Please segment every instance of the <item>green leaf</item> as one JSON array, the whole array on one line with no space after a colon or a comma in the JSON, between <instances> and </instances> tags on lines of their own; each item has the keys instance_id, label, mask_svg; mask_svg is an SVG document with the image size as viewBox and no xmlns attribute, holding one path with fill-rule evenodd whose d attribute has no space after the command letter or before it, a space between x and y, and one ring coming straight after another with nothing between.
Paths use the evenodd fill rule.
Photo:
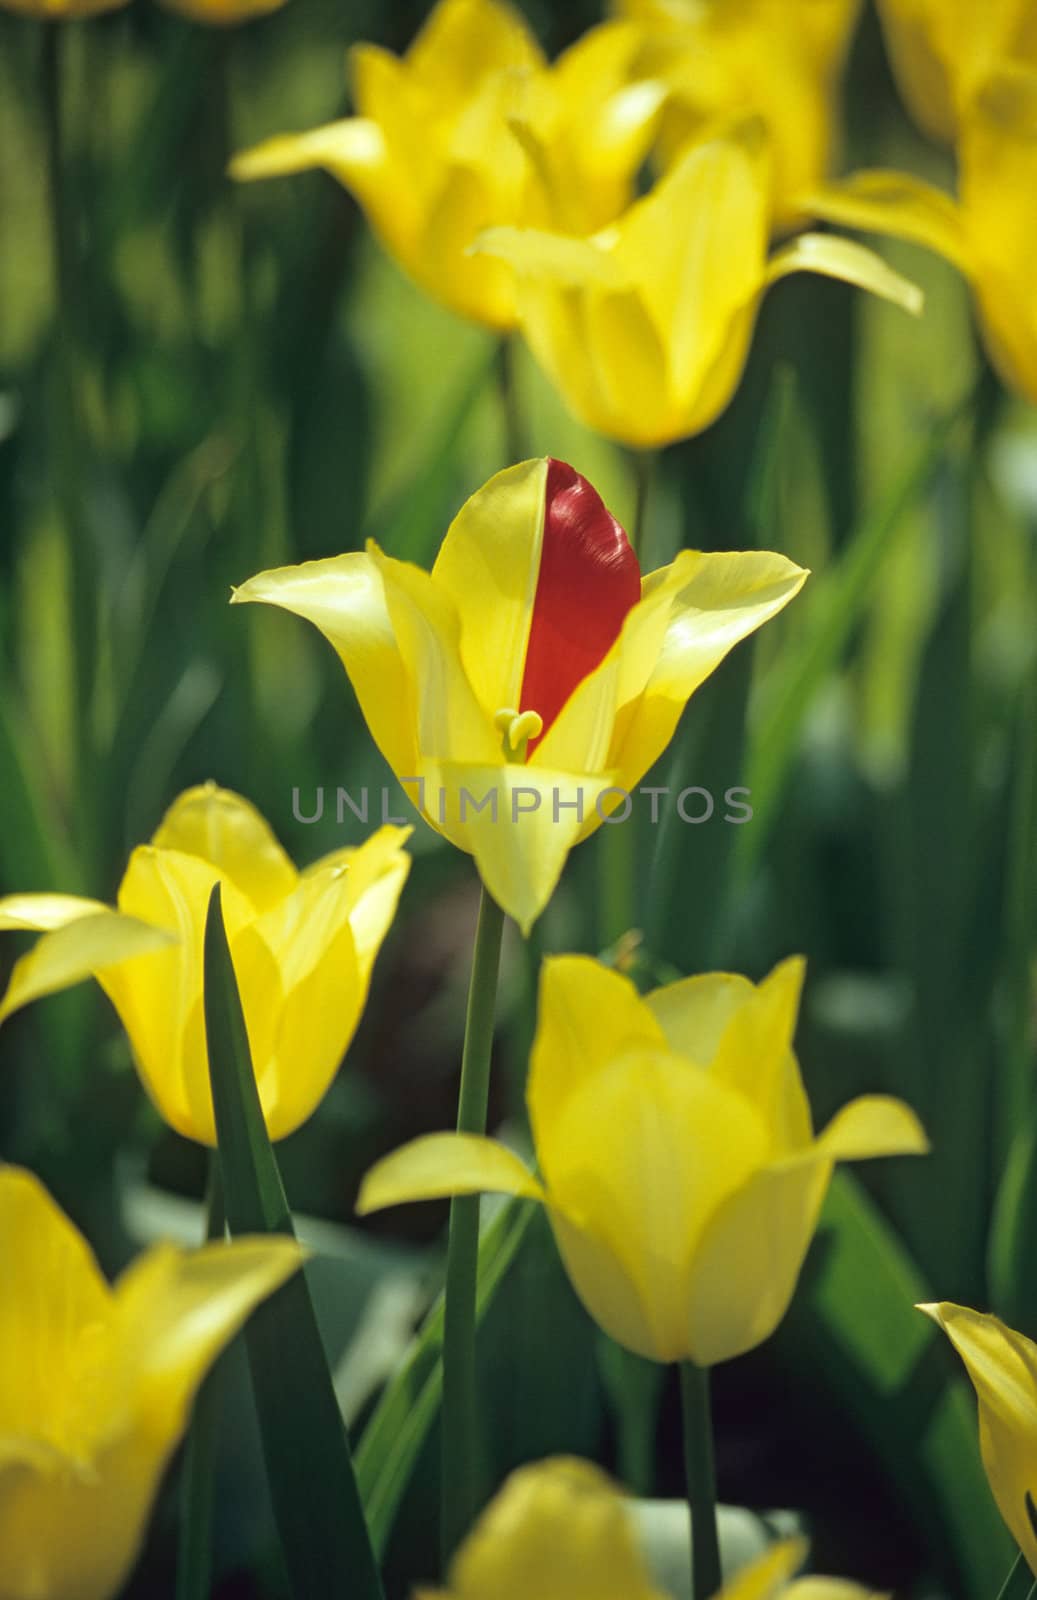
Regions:
<instances>
[{"instance_id":1,"label":"green leaf","mask_svg":"<svg viewBox=\"0 0 1037 1600\"><path fill-rule=\"evenodd\" d=\"M1012 1542L996 1508L980 1461L974 1400L967 1384L954 1372L931 1325L913 1306L934 1298L903 1246L858 1182L847 1173L837 1173L832 1183L803 1284L774 1342L780 1361L797 1374L805 1394L819 1394L822 1405L832 1399L869 1447L912 1514L935 1556L954 1568L966 1593L987 1599L1011 1560Z\"/></svg>"},{"instance_id":2,"label":"green leaf","mask_svg":"<svg viewBox=\"0 0 1037 1600\"><path fill-rule=\"evenodd\" d=\"M384 1555L398 1510L422 1448L441 1406L442 1390L443 1295L439 1296L399 1370L386 1388L362 1436L356 1455L357 1477L373 1544L380 1557ZM535 1209L527 1202L512 1199L503 1205L482 1233L479 1244L476 1315L480 1323L527 1233Z\"/></svg>"},{"instance_id":3,"label":"green leaf","mask_svg":"<svg viewBox=\"0 0 1037 1600\"><path fill-rule=\"evenodd\" d=\"M382 1600L382 1588L361 1505L345 1427L340 1415L305 1276L300 1272L253 1314L244 1331L269 1484L284 1557L295 1600L327 1600L328 1594L349 1595L354 1600ZM212 1089L227 1219L231 1234L295 1232L260 1106L237 984L222 917L219 883L210 897L205 936L205 1017Z\"/></svg>"}]
</instances>

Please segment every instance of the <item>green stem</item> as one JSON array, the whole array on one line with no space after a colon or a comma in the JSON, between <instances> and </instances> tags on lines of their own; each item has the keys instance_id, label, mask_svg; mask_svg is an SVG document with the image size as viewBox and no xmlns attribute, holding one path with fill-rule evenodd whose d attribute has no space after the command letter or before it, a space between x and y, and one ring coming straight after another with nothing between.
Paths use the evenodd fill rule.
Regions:
<instances>
[{"instance_id":1,"label":"green stem","mask_svg":"<svg viewBox=\"0 0 1037 1600\"><path fill-rule=\"evenodd\" d=\"M691 1520L692 1586L693 1600L708 1600L720 1590L721 1572L716 1510L716 1493L710 1396L710 1371L689 1362L681 1362L680 1369L684 1453L688 1500Z\"/></svg>"},{"instance_id":2,"label":"green stem","mask_svg":"<svg viewBox=\"0 0 1037 1600\"><path fill-rule=\"evenodd\" d=\"M480 1506L480 1438L475 1357L477 1263L480 1201L476 1196L457 1196L451 1201L444 1307L441 1517L441 1545L444 1569ZM485 1134L490 1070L504 914L484 888L482 892L467 1007L457 1122L459 1133Z\"/></svg>"},{"instance_id":3,"label":"green stem","mask_svg":"<svg viewBox=\"0 0 1037 1600\"><path fill-rule=\"evenodd\" d=\"M182 1469L176 1589L176 1600L206 1600L210 1593L215 1464L220 1412L222 1357L206 1377L195 1403ZM220 1167L216 1152L210 1153L206 1203L206 1241L222 1240L225 1232L225 1217Z\"/></svg>"},{"instance_id":4,"label":"green stem","mask_svg":"<svg viewBox=\"0 0 1037 1600\"><path fill-rule=\"evenodd\" d=\"M518 400L516 368L517 335L505 333L501 338L497 350L496 373L502 421L505 452L509 466L524 459L524 437Z\"/></svg>"},{"instance_id":5,"label":"green stem","mask_svg":"<svg viewBox=\"0 0 1037 1600\"><path fill-rule=\"evenodd\" d=\"M631 452L634 479L635 497L633 520L628 536L632 549L640 561L644 555L643 543L658 458L658 452L650 450L636 450Z\"/></svg>"}]
</instances>

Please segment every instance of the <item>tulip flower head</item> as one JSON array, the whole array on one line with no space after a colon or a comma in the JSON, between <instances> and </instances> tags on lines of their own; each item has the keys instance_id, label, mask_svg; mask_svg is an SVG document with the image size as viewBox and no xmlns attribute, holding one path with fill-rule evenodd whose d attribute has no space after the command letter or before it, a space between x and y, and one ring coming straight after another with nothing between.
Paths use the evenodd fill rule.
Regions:
<instances>
[{"instance_id":1,"label":"tulip flower head","mask_svg":"<svg viewBox=\"0 0 1037 1600\"><path fill-rule=\"evenodd\" d=\"M133 851L119 890L117 910L73 896L22 894L0 899L0 929L31 929L43 933L34 948L17 962L0 1008L0 1021L30 1001L93 975L108 994L128 1034L141 1080L164 1119L183 1135L214 1146L215 1132L206 1050L202 978L205 919L211 888L221 882L223 911L242 1002L262 1107L271 1139L285 1138L310 1116L330 1085L362 1014L375 957L390 926L410 864L404 846L410 830L385 826L356 849L339 850L298 873L262 818L246 800L209 783L187 791L173 804L150 843Z\"/></svg>"},{"instance_id":2,"label":"tulip flower head","mask_svg":"<svg viewBox=\"0 0 1037 1600\"><path fill-rule=\"evenodd\" d=\"M669 1592L654 1581L640 1546L631 1502L598 1467L577 1458L557 1457L522 1467L513 1472L466 1540L452 1563L447 1591L418 1591L414 1600L668 1600ZM807 1553L804 1540L790 1539L773 1546L734 1575L722 1588L716 1600L775 1600L779 1592L791 1600L866 1600L868 1591L847 1580L820 1577L792 1580Z\"/></svg>"},{"instance_id":3,"label":"tulip flower head","mask_svg":"<svg viewBox=\"0 0 1037 1600\"><path fill-rule=\"evenodd\" d=\"M1037 12L1028 0L878 0L878 8L897 83L910 112L922 128L936 140L952 142L977 88L998 66L1011 64L1037 70Z\"/></svg>"},{"instance_id":4,"label":"tulip flower head","mask_svg":"<svg viewBox=\"0 0 1037 1600\"><path fill-rule=\"evenodd\" d=\"M732 399L744 366L759 303L768 286L791 272L811 271L855 284L917 313L921 307L921 293L862 247L832 236L802 235L767 260L770 213L769 151L763 125L755 120L687 149L669 173L611 227L583 240L539 229L494 228L476 240L475 253L509 263L519 277L521 326L534 354L575 415L588 426L631 447L657 447L699 432L716 419Z\"/></svg>"},{"instance_id":5,"label":"tulip flower head","mask_svg":"<svg viewBox=\"0 0 1037 1600\"><path fill-rule=\"evenodd\" d=\"M511 1150L491 1140L452 1133L419 1138L375 1165L362 1184L357 1211L365 1213L405 1201L487 1190L523 1196L545 1204L570 1281L592 1317L623 1347L660 1362L688 1360L705 1367L748 1351L770 1336L788 1307L836 1161L926 1150L926 1139L914 1114L901 1101L879 1096L855 1099L816 1137L792 1044L803 974L801 960L785 961L758 987L736 974L709 974L668 985L641 998L627 978L586 957L550 957L542 968L538 1027L531 1060L528 1101L540 1179Z\"/></svg>"},{"instance_id":6,"label":"tulip flower head","mask_svg":"<svg viewBox=\"0 0 1037 1600\"><path fill-rule=\"evenodd\" d=\"M664 84L667 93L657 144L666 166L673 164L687 144L733 116L759 115L765 125L771 149L771 208L775 224L781 229L801 221L796 198L827 175L834 140L838 100L837 80L859 6L856 0L675 0L619 0L618 14L640 26L644 41L637 65L646 78Z\"/></svg>"},{"instance_id":7,"label":"tulip flower head","mask_svg":"<svg viewBox=\"0 0 1037 1600\"><path fill-rule=\"evenodd\" d=\"M1037 1344L1003 1324L998 1318L947 1302L919 1306L946 1334L964 1362L978 1399L981 1456L997 1506L1031 1569L1037 1577L1037 1537L1026 1499L1037 1501Z\"/></svg>"},{"instance_id":8,"label":"tulip flower head","mask_svg":"<svg viewBox=\"0 0 1037 1600\"><path fill-rule=\"evenodd\" d=\"M504 470L470 498L451 524L431 573L383 554L378 548L259 574L236 590L232 599L277 605L312 621L340 654L375 742L430 824L458 847L472 853L490 895L527 930L551 897L570 848L601 825L667 746L687 699L737 642L777 613L796 594L807 574L783 556L768 552L708 553L682 551L672 564L643 578L627 537L587 480L563 462L540 458Z\"/></svg>"},{"instance_id":9,"label":"tulip flower head","mask_svg":"<svg viewBox=\"0 0 1037 1600\"><path fill-rule=\"evenodd\" d=\"M15 1167L0 1167L0 1256L4 1264L4 1291L0 1301L0 1591L1 1600L107 1600L121 1589L138 1552L163 1471L184 1430L194 1395L209 1367L258 1303L280 1286L301 1264L304 1252L288 1238L241 1239L188 1252L165 1244L150 1248L109 1288L87 1244L33 1175Z\"/></svg>"},{"instance_id":10,"label":"tulip flower head","mask_svg":"<svg viewBox=\"0 0 1037 1600\"><path fill-rule=\"evenodd\" d=\"M909 175L891 171L864 171L840 183L824 186L808 199L811 211L836 222L905 239L941 253L968 278L977 300L979 318L989 358L1007 385L1037 404L1037 313L1032 292L1032 269L1037 243L1037 224L1032 198L1037 182L1037 70L1007 67L991 76L970 100L961 117L958 146L959 196L957 203L940 190Z\"/></svg>"},{"instance_id":11,"label":"tulip flower head","mask_svg":"<svg viewBox=\"0 0 1037 1600\"><path fill-rule=\"evenodd\" d=\"M634 180L652 138L663 93L659 85L629 81L640 39L637 30L617 23L594 28L549 66L522 16L502 0L440 0L403 60L374 45L357 46L350 55L356 116L298 135L278 136L234 158L230 175L245 181L324 167L355 195L385 249L430 296L464 316L499 330L515 325L515 287L509 270L496 261L469 257L466 250L480 230L523 221L585 234L615 219L632 197Z\"/></svg>"}]
</instances>

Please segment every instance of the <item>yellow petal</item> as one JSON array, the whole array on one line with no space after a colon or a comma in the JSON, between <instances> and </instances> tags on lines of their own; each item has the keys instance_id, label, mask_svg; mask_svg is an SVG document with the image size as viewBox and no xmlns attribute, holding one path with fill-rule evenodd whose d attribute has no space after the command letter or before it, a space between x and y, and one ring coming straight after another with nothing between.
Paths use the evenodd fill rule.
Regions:
<instances>
[{"instance_id":1,"label":"yellow petal","mask_svg":"<svg viewBox=\"0 0 1037 1600\"><path fill-rule=\"evenodd\" d=\"M398 1204L462 1194L496 1192L544 1201L544 1192L532 1173L511 1150L496 1141L472 1135L445 1133L421 1136L374 1164L362 1181L355 1209L360 1216Z\"/></svg>"},{"instance_id":2,"label":"yellow petal","mask_svg":"<svg viewBox=\"0 0 1037 1600\"><path fill-rule=\"evenodd\" d=\"M582 774L498 761L492 764L457 761L422 764L426 787L426 814L440 832L459 848L472 853L486 889L526 935L555 890L569 851L598 816L597 806L614 782L614 774Z\"/></svg>"},{"instance_id":3,"label":"yellow petal","mask_svg":"<svg viewBox=\"0 0 1037 1600\"><path fill-rule=\"evenodd\" d=\"M409 712L411 690L390 620L380 568L368 554L350 553L336 558L262 572L233 591L232 604L256 601L281 607L312 622L332 644L342 660L373 738L393 770L400 775L417 774L417 755L413 720Z\"/></svg>"},{"instance_id":4,"label":"yellow petal","mask_svg":"<svg viewBox=\"0 0 1037 1600\"><path fill-rule=\"evenodd\" d=\"M817 1140L816 1149L831 1160L854 1160L893 1154L926 1154L929 1149L929 1141L915 1113L904 1103L894 1098L876 1095L860 1097L846 1105L836 1114Z\"/></svg>"},{"instance_id":5,"label":"yellow petal","mask_svg":"<svg viewBox=\"0 0 1037 1600\"><path fill-rule=\"evenodd\" d=\"M918 286L896 273L879 255L852 241L823 234L801 234L769 261L767 269L767 283L771 284L780 278L799 271L807 271L831 277L863 289L891 302L912 315L921 315L925 298Z\"/></svg>"},{"instance_id":6,"label":"yellow petal","mask_svg":"<svg viewBox=\"0 0 1037 1600\"><path fill-rule=\"evenodd\" d=\"M655 1360L672 1361L688 1356L688 1274L698 1240L717 1208L764 1162L768 1144L766 1130L752 1106L685 1059L638 1046L617 1057L568 1096L556 1116L551 1136L552 1160L548 1180L551 1206L563 1215L555 1230L573 1285L590 1312L613 1337ZM633 1284L650 1340L635 1343L631 1331L636 1309L628 1291Z\"/></svg>"},{"instance_id":7,"label":"yellow petal","mask_svg":"<svg viewBox=\"0 0 1037 1600\"><path fill-rule=\"evenodd\" d=\"M399 846L407 830L385 829L349 858L303 874L296 892L239 933L232 946L252 1048L261 1105L271 1140L285 1138L311 1116L327 1091L352 1040L365 1003L373 960L395 911L410 862ZM354 920L365 941L361 960L354 932Z\"/></svg>"},{"instance_id":8,"label":"yellow petal","mask_svg":"<svg viewBox=\"0 0 1037 1600\"><path fill-rule=\"evenodd\" d=\"M462 99L471 94L473 83L489 74L511 70L532 70L544 66L544 57L530 29L518 10L497 0L439 0L409 50L406 59L407 70L433 95L449 100Z\"/></svg>"},{"instance_id":9,"label":"yellow petal","mask_svg":"<svg viewBox=\"0 0 1037 1600\"><path fill-rule=\"evenodd\" d=\"M669 743L687 700L737 643L783 609L800 589L808 574L785 557L771 552L700 553L682 551L672 566L653 573L645 583L646 596L662 584L672 593L669 621L658 659L643 692L617 724L610 762L620 771L619 783L631 791Z\"/></svg>"},{"instance_id":10,"label":"yellow petal","mask_svg":"<svg viewBox=\"0 0 1037 1600\"><path fill-rule=\"evenodd\" d=\"M298 874L267 823L252 804L239 795L209 782L183 792L169 809L151 841L154 848L173 850L198 857L227 879L260 911L272 906L295 890Z\"/></svg>"},{"instance_id":11,"label":"yellow petal","mask_svg":"<svg viewBox=\"0 0 1037 1600\"><path fill-rule=\"evenodd\" d=\"M170 1245L157 1245L129 1267L114 1287L117 1316L116 1347L132 1426L151 1434L164 1450L171 1449L184 1426L195 1391L215 1357L241 1327L253 1309L298 1270L308 1254L294 1239L276 1236L251 1238L247 1236L186 1251Z\"/></svg>"},{"instance_id":12,"label":"yellow petal","mask_svg":"<svg viewBox=\"0 0 1037 1600\"><path fill-rule=\"evenodd\" d=\"M973 252L961 210L944 192L909 175L893 171L877 170L858 173L845 181L823 185L803 200L804 206L815 215L844 226L886 234L919 244L940 254L968 274Z\"/></svg>"},{"instance_id":13,"label":"yellow petal","mask_svg":"<svg viewBox=\"0 0 1037 1600\"><path fill-rule=\"evenodd\" d=\"M708 1366L746 1352L769 1338L787 1311L811 1239L831 1173L831 1161L819 1158L758 1171L719 1207L698 1243L691 1266L688 1305L688 1355L698 1364Z\"/></svg>"},{"instance_id":14,"label":"yellow petal","mask_svg":"<svg viewBox=\"0 0 1037 1600\"><path fill-rule=\"evenodd\" d=\"M1026 1494L1034 1495L1033 1441L1037 1431L1037 1346L996 1318L948 1302L918 1307L943 1329L963 1359L978 1397L981 1454L994 1496L1003 1517L1033 1571L1037 1574L1037 1540L1026 1507Z\"/></svg>"},{"instance_id":15,"label":"yellow petal","mask_svg":"<svg viewBox=\"0 0 1037 1600\"><path fill-rule=\"evenodd\" d=\"M554 1138L562 1111L570 1096L606 1067L624 1050L636 1048L665 1049L667 1042L652 1013L628 978L588 956L550 956L541 965L536 1032L530 1060L528 1101L532 1130L540 1164L549 1184L556 1161L564 1159L564 1148L559 1148Z\"/></svg>"},{"instance_id":16,"label":"yellow petal","mask_svg":"<svg viewBox=\"0 0 1037 1600\"><path fill-rule=\"evenodd\" d=\"M16 962L0 1008L0 1022L31 1001L71 986L88 977L107 973L127 962L137 964L141 958L175 944L175 936L161 928L108 908L81 915L43 935L33 949Z\"/></svg>"},{"instance_id":17,"label":"yellow petal","mask_svg":"<svg viewBox=\"0 0 1037 1600\"><path fill-rule=\"evenodd\" d=\"M634 280L621 268L614 255L590 239L581 239L537 229L502 226L485 230L472 242L471 254L492 256L506 262L521 276L552 283L567 288L582 288L592 284L619 290L631 288Z\"/></svg>"},{"instance_id":18,"label":"yellow petal","mask_svg":"<svg viewBox=\"0 0 1037 1600\"><path fill-rule=\"evenodd\" d=\"M0 898L0 931L13 930L47 931L61 927L79 918L111 910L102 902L77 896L43 893L39 894L16 894Z\"/></svg>"},{"instance_id":19,"label":"yellow petal","mask_svg":"<svg viewBox=\"0 0 1037 1600\"><path fill-rule=\"evenodd\" d=\"M541 458L504 469L469 498L451 523L432 570L432 579L452 597L460 622L460 651L466 674L489 722L500 708L519 706L531 620L539 576L544 527L547 460Z\"/></svg>"},{"instance_id":20,"label":"yellow petal","mask_svg":"<svg viewBox=\"0 0 1037 1600\"><path fill-rule=\"evenodd\" d=\"M724 1032L735 1013L749 1002L755 992L754 985L744 976L727 973L709 973L677 981L649 992L643 1002L650 1010L663 1032L670 1048L703 1066L708 1065L716 1055Z\"/></svg>"},{"instance_id":21,"label":"yellow petal","mask_svg":"<svg viewBox=\"0 0 1037 1600\"><path fill-rule=\"evenodd\" d=\"M954 87L949 69L950 65L941 47L938 9L926 0L877 0L885 38L899 89L914 118L932 138L950 143L955 132Z\"/></svg>"},{"instance_id":22,"label":"yellow petal","mask_svg":"<svg viewBox=\"0 0 1037 1600\"><path fill-rule=\"evenodd\" d=\"M599 1469L586 1462L562 1457L523 1467L512 1474L462 1546L450 1569L450 1594L457 1600L604 1600L665 1600L664 1594L652 1585L623 1496Z\"/></svg>"}]
</instances>

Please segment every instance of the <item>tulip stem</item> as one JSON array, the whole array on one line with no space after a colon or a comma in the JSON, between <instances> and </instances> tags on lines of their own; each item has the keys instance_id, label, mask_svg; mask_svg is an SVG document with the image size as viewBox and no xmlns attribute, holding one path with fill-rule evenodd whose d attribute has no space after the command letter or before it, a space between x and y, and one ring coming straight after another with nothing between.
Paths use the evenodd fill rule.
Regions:
<instances>
[{"instance_id":1,"label":"tulip stem","mask_svg":"<svg viewBox=\"0 0 1037 1600\"><path fill-rule=\"evenodd\" d=\"M635 494L633 518L628 534L628 540L640 563L643 559L643 546L658 457L657 452L650 450L636 450L631 452Z\"/></svg>"},{"instance_id":2,"label":"tulip stem","mask_svg":"<svg viewBox=\"0 0 1037 1600\"><path fill-rule=\"evenodd\" d=\"M505 452L509 466L524 459L524 437L518 400L516 367L517 347L516 335L506 332L498 343L496 370L502 420Z\"/></svg>"},{"instance_id":3,"label":"tulip stem","mask_svg":"<svg viewBox=\"0 0 1037 1600\"><path fill-rule=\"evenodd\" d=\"M710 1395L710 1369L687 1361L680 1364L684 1456L691 1527L692 1581L693 1600L707 1600L721 1589L721 1573L716 1508L716 1489Z\"/></svg>"},{"instance_id":4,"label":"tulip stem","mask_svg":"<svg viewBox=\"0 0 1037 1600\"><path fill-rule=\"evenodd\" d=\"M181 1480L180 1518L176 1580L176 1600L206 1600L210 1593L215 1464L219 1422L222 1357L206 1377L196 1399L185 1452ZM211 1151L206 1196L206 1240L210 1242L225 1238L225 1217L220 1166L216 1153Z\"/></svg>"},{"instance_id":5,"label":"tulip stem","mask_svg":"<svg viewBox=\"0 0 1037 1600\"><path fill-rule=\"evenodd\" d=\"M476 1370L476 1295L480 1201L478 1195L454 1196L450 1211L444 1305L441 1514L441 1547L444 1569L480 1506L480 1438ZM504 914L483 887L476 934L466 1016L457 1123L458 1133L485 1134L489 1081Z\"/></svg>"}]
</instances>

